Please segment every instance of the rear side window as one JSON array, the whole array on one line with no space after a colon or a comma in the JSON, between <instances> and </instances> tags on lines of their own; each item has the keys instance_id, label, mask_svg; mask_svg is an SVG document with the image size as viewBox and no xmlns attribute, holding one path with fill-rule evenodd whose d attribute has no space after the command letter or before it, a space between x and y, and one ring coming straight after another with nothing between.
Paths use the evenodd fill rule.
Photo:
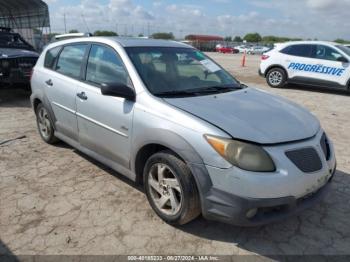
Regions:
<instances>
[{"instance_id":1,"label":"rear side window","mask_svg":"<svg viewBox=\"0 0 350 262\"><path fill-rule=\"evenodd\" d=\"M62 51L58 59L57 65L56 67L56 71L70 77L74 78L78 78L80 77L81 67L87 47L87 45L85 44L79 44L77 45L65 46Z\"/></svg>"},{"instance_id":2,"label":"rear side window","mask_svg":"<svg viewBox=\"0 0 350 262\"><path fill-rule=\"evenodd\" d=\"M54 66L57 59L59 53L61 49L61 47L56 47L47 51L45 56L44 65L45 68L53 69Z\"/></svg>"},{"instance_id":3,"label":"rear side window","mask_svg":"<svg viewBox=\"0 0 350 262\"><path fill-rule=\"evenodd\" d=\"M109 83L113 83L128 84L128 75L126 70L123 65L122 61L118 54L111 48L104 46L97 45L93 45L91 49L88 61L86 76L86 80L95 84Z\"/></svg>"},{"instance_id":4,"label":"rear side window","mask_svg":"<svg viewBox=\"0 0 350 262\"><path fill-rule=\"evenodd\" d=\"M294 56L305 57L311 57L312 45L298 44L300 45L292 45L287 47L282 50L281 49L281 54L282 53Z\"/></svg>"}]
</instances>

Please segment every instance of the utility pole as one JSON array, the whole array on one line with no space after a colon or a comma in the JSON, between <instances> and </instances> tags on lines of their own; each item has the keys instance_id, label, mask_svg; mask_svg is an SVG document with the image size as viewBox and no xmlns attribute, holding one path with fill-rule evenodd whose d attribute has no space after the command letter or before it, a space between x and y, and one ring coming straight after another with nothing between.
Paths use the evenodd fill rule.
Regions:
<instances>
[{"instance_id":1,"label":"utility pole","mask_svg":"<svg viewBox=\"0 0 350 262\"><path fill-rule=\"evenodd\" d=\"M116 32L119 36L118 31L118 23L116 23Z\"/></svg>"},{"instance_id":2,"label":"utility pole","mask_svg":"<svg viewBox=\"0 0 350 262\"><path fill-rule=\"evenodd\" d=\"M65 33L67 33L66 22L66 13L64 13L64 27Z\"/></svg>"},{"instance_id":3,"label":"utility pole","mask_svg":"<svg viewBox=\"0 0 350 262\"><path fill-rule=\"evenodd\" d=\"M81 14L82 19L84 23L88 33L91 33L89 28L87 24L85 19L84 14Z\"/></svg>"},{"instance_id":4,"label":"utility pole","mask_svg":"<svg viewBox=\"0 0 350 262\"><path fill-rule=\"evenodd\" d=\"M150 34L150 23L148 22L147 24L148 36L149 38Z\"/></svg>"}]
</instances>

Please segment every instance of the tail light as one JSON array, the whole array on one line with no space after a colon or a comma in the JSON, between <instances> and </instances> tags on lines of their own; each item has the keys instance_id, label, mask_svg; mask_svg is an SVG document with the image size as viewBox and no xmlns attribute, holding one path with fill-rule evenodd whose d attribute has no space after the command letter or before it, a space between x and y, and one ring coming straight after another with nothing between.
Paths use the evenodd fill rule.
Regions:
<instances>
[{"instance_id":1,"label":"tail light","mask_svg":"<svg viewBox=\"0 0 350 262\"><path fill-rule=\"evenodd\" d=\"M266 55L262 55L261 58L261 60L266 60L271 56Z\"/></svg>"}]
</instances>

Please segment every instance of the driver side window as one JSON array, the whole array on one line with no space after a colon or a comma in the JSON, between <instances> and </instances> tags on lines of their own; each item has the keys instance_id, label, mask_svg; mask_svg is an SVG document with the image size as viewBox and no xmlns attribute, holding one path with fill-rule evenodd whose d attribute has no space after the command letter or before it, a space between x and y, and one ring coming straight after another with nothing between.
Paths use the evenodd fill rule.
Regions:
<instances>
[{"instance_id":1,"label":"driver side window","mask_svg":"<svg viewBox=\"0 0 350 262\"><path fill-rule=\"evenodd\" d=\"M334 61L338 61L339 58L343 56L340 53L333 49L327 46L321 45L317 45L316 48L315 53L315 57L313 58L320 59Z\"/></svg>"}]
</instances>

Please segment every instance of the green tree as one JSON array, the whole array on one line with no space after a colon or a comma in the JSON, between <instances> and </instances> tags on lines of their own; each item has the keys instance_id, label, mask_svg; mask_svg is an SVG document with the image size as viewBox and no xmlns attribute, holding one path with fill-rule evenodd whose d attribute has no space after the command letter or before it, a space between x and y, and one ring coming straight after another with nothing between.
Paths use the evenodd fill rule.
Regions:
<instances>
[{"instance_id":1,"label":"green tree","mask_svg":"<svg viewBox=\"0 0 350 262\"><path fill-rule=\"evenodd\" d=\"M235 36L233 40L233 42L243 42L243 39L239 36Z\"/></svg>"},{"instance_id":2,"label":"green tree","mask_svg":"<svg viewBox=\"0 0 350 262\"><path fill-rule=\"evenodd\" d=\"M275 36L271 36L273 35L269 36L264 36L262 39L263 42L266 43L274 43L279 42L279 38Z\"/></svg>"},{"instance_id":3,"label":"green tree","mask_svg":"<svg viewBox=\"0 0 350 262\"><path fill-rule=\"evenodd\" d=\"M73 29L68 32L70 33L78 33L80 32L76 29Z\"/></svg>"},{"instance_id":4,"label":"green tree","mask_svg":"<svg viewBox=\"0 0 350 262\"><path fill-rule=\"evenodd\" d=\"M350 42L350 41L338 38L339 39L334 40L334 42L341 44L349 44Z\"/></svg>"},{"instance_id":5,"label":"green tree","mask_svg":"<svg viewBox=\"0 0 350 262\"><path fill-rule=\"evenodd\" d=\"M95 31L93 35L96 36L118 36L118 34L117 33L113 31L109 31L103 30L102 31L98 30L96 31Z\"/></svg>"},{"instance_id":6,"label":"green tree","mask_svg":"<svg viewBox=\"0 0 350 262\"><path fill-rule=\"evenodd\" d=\"M160 33L156 33L152 34L152 38L157 39L161 39L170 40L175 39L175 38L172 32L168 33L164 32L158 32Z\"/></svg>"},{"instance_id":7,"label":"green tree","mask_svg":"<svg viewBox=\"0 0 350 262\"><path fill-rule=\"evenodd\" d=\"M224 39L224 41L228 42L232 42L232 37L230 36L226 36Z\"/></svg>"},{"instance_id":8,"label":"green tree","mask_svg":"<svg viewBox=\"0 0 350 262\"><path fill-rule=\"evenodd\" d=\"M139 37L143 37L145 36L141 33L137 36Z\"/></svg>"},{"instance_id":9,"label":"green tree","mask_svg":"<svg viewBox=\"0 0 350 262\"><path fill-rule=\"evenodd\" d=\"M265 36L262 38L262 42L266 43L267 44L275 43L280 42L297 41L303 40L299 38L277 37L279 36L268 35L270 36Z\"/></svg>"},{"instance_id":10,"label":"green tree","mask_svg":"<svg viewBox=\"0 0 350 262\"><path fill-rule=\"evenodd\" d=\"M255 43L263 41L262 40L262 38L260 34L256 33L249 33L244 36L244 40L248 42L255 42Z\"/></svg>"}]
</instances>

